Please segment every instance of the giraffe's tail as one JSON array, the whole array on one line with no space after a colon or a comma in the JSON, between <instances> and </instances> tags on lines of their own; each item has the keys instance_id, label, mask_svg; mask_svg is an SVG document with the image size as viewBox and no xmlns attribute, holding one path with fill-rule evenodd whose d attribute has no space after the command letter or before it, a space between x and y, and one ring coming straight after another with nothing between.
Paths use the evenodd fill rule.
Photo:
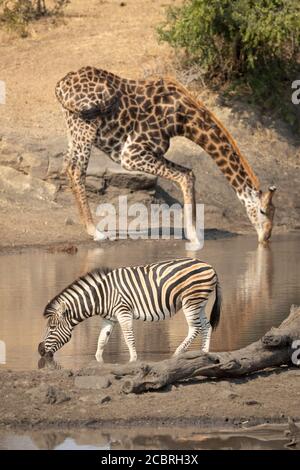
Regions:
<instances>
[{"instance_id":1,"label":"giraffe's tail","mask_svg":"<svg viewBox=\"0 0 300 470\"><path fill-rule=\"evenodd\" d=\"M215 330L217 327L219 323L221 314L222 298L221 291L221 287L217 276L216 280L215 291L215 299L211 313L210 319L210 323L213 330Z\"/></svg>"}]
</instances>

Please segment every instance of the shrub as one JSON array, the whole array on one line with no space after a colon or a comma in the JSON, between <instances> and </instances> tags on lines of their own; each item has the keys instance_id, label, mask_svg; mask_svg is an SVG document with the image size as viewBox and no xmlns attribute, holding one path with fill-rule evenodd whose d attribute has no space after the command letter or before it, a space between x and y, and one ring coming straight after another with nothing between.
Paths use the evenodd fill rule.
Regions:
<instances>
[{"instance_id":1,"label":"shrub","mask_svg":"<svg viewBox=\"0 0 300 470\"><path fill-rule=\"evenodd\" d=\"M50 8L46 6L46 0L0 0L0 26L4 27L9 30L16 32L23 37L27 36L28 32L28 23L41 19L42 17L59 16L63 14L63 10L70 1L71 0L52 0Z\"/></svg>"},{"instance_id":2,"label":"shrub","mask_svg":"<svg viewBox=\"0 0 300 470\"><path fill-rule=\"evenodd\" d=\"M160 39L183 51L182 60L185 65L197 63L210 83L227 84L230 90L249 90L253 100L262 104L269 100L269 106L274 106L282 87L290 89L292 76L299 71L300 35L300 0L186 0L182 6L169 8L165 22L158 29ZM274 103L270 97L271 88L273 93Z\"/></svg>"}]
</instances>

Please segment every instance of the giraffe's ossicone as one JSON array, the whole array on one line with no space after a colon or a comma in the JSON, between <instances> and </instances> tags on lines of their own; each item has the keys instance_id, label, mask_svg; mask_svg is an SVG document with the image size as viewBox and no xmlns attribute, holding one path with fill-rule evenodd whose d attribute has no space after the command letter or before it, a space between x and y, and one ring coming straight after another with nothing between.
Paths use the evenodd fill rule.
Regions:
<instances>
[{"instance_id":1,"label":"giraffe's ossicone","mask_svg":"<svg viewBox=\"0 0 300 470\"><path fill-rule=\"evenodd\" d=\"M168 149L172 137L183 136L200 145L214 160L227 179L246 209L249 219L257 231L259 242L265 242L270 238L273 226L274 208L272 197L276 188L272 185L264 194L259 187L259 182L246 159L242 155L235 141L213 113L207 109L203 103L193 98L183 86L171 79L135 80L125 79L106 71L89 66L68 74L56 85L56 96L62 106L68 130L69 146L64 159L64 170L68 175L79 209L80 214L89 234L94 237L96 232L86 195L85 182L87 168L92 147L97 147L127 170L144 172L171 180L177 183L182 190L185 206L192 205L192 219L189 219L186 232L195 249L199 247L196 228L195 191L194 187L195 179L191 170L167 160L164 155Z\"/></svg>"}]
</instances>

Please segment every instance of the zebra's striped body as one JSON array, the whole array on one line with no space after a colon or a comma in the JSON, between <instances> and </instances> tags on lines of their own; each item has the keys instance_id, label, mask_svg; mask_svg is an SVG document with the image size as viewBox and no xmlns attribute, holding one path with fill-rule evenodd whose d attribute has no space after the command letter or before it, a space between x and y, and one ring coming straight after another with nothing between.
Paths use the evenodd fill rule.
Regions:
<instances>
[{"instance_id":1,"label":"zebra's striped body","mask_svg":"<svg viewBox=\"0 0 300 470\"><path fill-rule=\"evenodd\" d=\"M202 349L208 352L212 327L216 327L220 316L220 305L221 301L216 272L211 266L196 259L184 258L185 259L171 260L142 266L117 268L110 271L96 270L87 274L75 281L49 302L45 309L44 314L49 320L44 342L39 345L39 352L43 355L47 353L52 354L70 340L72 330L77 324L85 319L94 315L100 315L104 319L98 342L96 357L98 361L102 361L103 349L108 340L114 325L118 322L122 329L130 354L130 360L136 360L136 352L134 342L132 323L134 319L146 321L157 321L169 318L182 308L189 327L188 335L177 349L175 354L185 351L196 336L201 332L202 338ZM205 306L210 294L216 291L216 297L211 316L211 324L207 319L205 313Z\"/></svg>"}]
</instances>

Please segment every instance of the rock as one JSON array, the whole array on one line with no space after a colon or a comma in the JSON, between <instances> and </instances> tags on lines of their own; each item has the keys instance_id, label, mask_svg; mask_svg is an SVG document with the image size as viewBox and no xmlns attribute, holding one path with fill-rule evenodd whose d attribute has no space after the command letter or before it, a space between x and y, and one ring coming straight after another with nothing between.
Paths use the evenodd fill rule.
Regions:
<instances>
[{"instance_id":1,"label":"rock","mask_svg":"<svg viewBox=\"0 0 300 470\"><path fill-rule=\"evenodd\" d=\"M93 165L89 164L87 171L87 178L92 177L101 179L104 178L107 168L106 166L104 167L99 168L99 164L96 165L95 162Z\"/></svg>"},{"instance_id":2,"label":"rock","mask_svg":"<svg viewBox=\"0 0 300 470\"><path fill-rule=\"evenodd\" d=\"M18 169L32 176L37 178L44 179L47 177L48 165L49 164L48 160L48 156L45 152L35 153L25 152L20 155L18 163Z\"/></svg>"},{"instance_id":3,"label":"rock","mask_svg":"<svg viewBox=\"0 0 300 470\"><path fill-rule=\"evenodd\" d=\"M100 401L100 405L101 404L107 403L111 401L111 397L108 395L104 395L106 396L101 397L99 403Z\"/></svg>"},{"instance_id":4,"label":"rock","mask_svg":"<svg viewBox=\"0 0 300 470\"><path fill-rule=\"evenodd\" d=\"M25 194L26 195L33 198L39 199L50 200L54 200L57 190L55 185L41 180L37 178L30 175L26 175L12 168L4 166L0 166L0 191L5 192L9 194L13 197L20 194L23 198Z\"/></svg>"},{"instance_id":5,"label":"rock","mask_svg":"<svg viewBox=\"0 0 300 470\"><path fill-rule=\"evenodd\" d=\"M232 393L232 392L228 394L228 398L232 400L234 400L234 399L239 397L239 395L235 393Z\"/></svg>"},{"instance_id":6,"label":"rock","mask_svg":"<svg viewBox=\"0 0 300 470\"><path fill-rule=\"evenodd\" d=\"M14 167L17 167L19 161L20 155L20 150L18 146L13 144L9 142L4 138L0 138L0 165L6 165Z\"/></svg>"},{"instance_id":7,"label":"rock","mask_svg":"<svg viewBox=\"0 0 300 470\"><path fill-rule=\"evenodd\" d=\"M97 193L102 192L104 191L105 187L105 180L94 176L88 176L86 179L86 189L89 191Z\"/></svg>"},{"instance_id":8,"label":"rock","mask_svg":"<svg viewBox=\"0 0 300 470\"><path fill-rule=\"evenodd\" d=\"M60 404L70 400L70 399L69 395L68 397L65 392L52 386L49 386L47 390L45 398L45 403L50 404Z\"/></svg>"},{"instance_id":9,"label":"rock","mask_svg":"<svg viewBox=\"0 0 300 470\"><path fill-rule=\"evenodd\" d=\"M104 389L108 388L111 384L111 382L109 378L105 376L79 376L75 377L75 386L82 389Z\"/></svg>"},{"instance_id":10,"label":"rock","mask_svg":"<svg viewBox=\"0 0 300 470\"><path fill-rule=\"evenodd\" d=\"M148 175L144 173L136 172L128 172L124 170L116 171L118 170L110 170L106 171L105 178L107 185L114 186L120 188L128 188L132 190L147 190L152 189L156 186L157 178L156 176Z\"/></svg>"},{"instance_id":11,"label":"rock","mask_svg":"<svg viewBox=\"0 0 300 470\"><path fill-rule=\"evenodd\" d=\"M55 246L49 248L47 251L51 253L65 253L73 255L77 253L78 251L78 249L76 245L68 244L65 245Z\"/></svg>"},{"instance_id":12,"label":"rock","mask_svg":"<svg viewBox=\"0 0 300 470\"><path fill-rule=\"evenodd\" d=\"M75 223L73 219L69 216L65 219L65 225L74 225Z\"/></svg>"},{"instance_id":13,"label":"rock","mask_svg":"<svg viewBox=\"0 0 300 470\"><path fill-rule=\"evenodd\" d=\"M53 156L50 156L48 162L48 167L46 177L52 179L60 178L60 174L62 170L63 153L60 153Z\"/></svg>"},{"instance_id":14,"label":"rock","mask_svg":"<svg viewBox=\"0 0 300 470\"><path fill-rule=\"evenodd\" d=\"M244 402L246 405L250 406L257 405L261 405L261 403L255 400L248 400Z\"/></svg>"}]
</instances>

